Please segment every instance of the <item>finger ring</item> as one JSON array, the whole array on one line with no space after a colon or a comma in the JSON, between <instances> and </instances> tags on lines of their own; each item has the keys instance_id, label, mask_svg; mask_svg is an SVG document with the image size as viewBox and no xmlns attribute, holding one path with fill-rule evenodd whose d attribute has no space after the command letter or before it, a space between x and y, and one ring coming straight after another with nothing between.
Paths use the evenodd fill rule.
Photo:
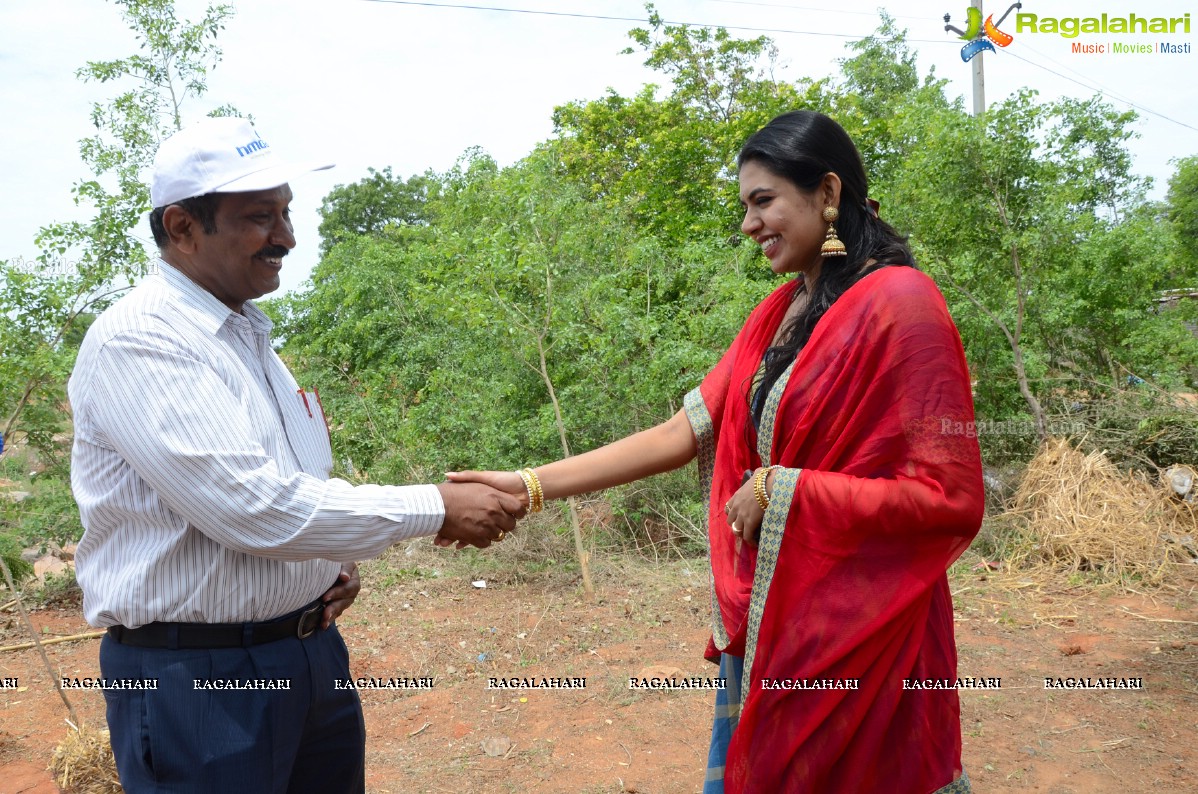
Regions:
<instances>
[{"instance_id":1,"label":"finger ring","mask_svg":"<svg viewBox=\"0 0 1198 794\"><path fill-rule=\"evenodd\" d=\"M731 526L732 532L737 535L742 535L742 530L738 527L737 522L733 522Z\"/></svg>"},{"instance_id":2,"label":"finger ring","mask_svg":"<svg viewBox=\"0 0 1198 794\"><path fill-rule=\"evenodd\" d=\"M497 543L499 541L505 540L504 539L507 533L503 530L502 529L496 539Z\"/></svg>"}]
</instances>

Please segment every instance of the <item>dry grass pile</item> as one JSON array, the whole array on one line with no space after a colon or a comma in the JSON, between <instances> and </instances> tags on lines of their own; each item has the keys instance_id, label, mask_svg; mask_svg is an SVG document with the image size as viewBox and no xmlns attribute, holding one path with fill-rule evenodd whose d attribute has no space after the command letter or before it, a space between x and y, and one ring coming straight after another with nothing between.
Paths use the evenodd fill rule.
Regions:
<instances>
[{"instance_id":1,"label":"dry grass pile","mask_svg":"<svg viewBox=\"0 0 1198 794\"><path fill-rule=\"evenodd\" d=\"M77 728L73 724L66 737L55 749L50 768L61 790L67 794L119 794L123 791L116 770L114 756L110 744L109 731L92 729L85 724Z\"/></svg>"},{"instance_id":2,"label":"dry grass pile","mask_svg":"<svg viewBox=\"0 0 1198 794\"><path fill-rule=\"evenodd\" d=\"M1151 483L1144 475L1122 472L1100 451L1083 454L1064 439L1050 439L1028 466L1014 497L1014 505L1003 517L1021 525L1021 541L1009 547L1009 563L1016 568L1033 568L1046 565L1056 570L1093 572L1106 582L1160 585L1181 565L1192 567L1193 538L1198 536L1198 511L1193 503L1180 502L1166 485Z\"/></svg>"}]
</instances>

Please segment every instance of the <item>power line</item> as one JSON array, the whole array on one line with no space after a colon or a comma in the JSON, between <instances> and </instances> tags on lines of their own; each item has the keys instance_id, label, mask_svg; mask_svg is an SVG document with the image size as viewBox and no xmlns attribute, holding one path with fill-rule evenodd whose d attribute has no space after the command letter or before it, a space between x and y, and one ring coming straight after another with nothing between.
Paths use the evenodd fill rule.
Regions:
<instances>
[{"instance_id":1,"label":"power line","mask_svg":"<svg viewBox=\"0 0 1198 794\"><path fill-rule=\"evenodd\" d=\"M1092 86L1077 79L1072 81L1104 96L1165 120L1198 132L1198 128L1171 118L1149 108L1139 105L1132 100L1103 84L1093 80L1094 86ZM1081 76L1081 73L1064 65L1022 41L1017 45L1021 48L1026 48L1040 57L1073 74ZM1026 63L1044 69L1057 76L1067 79L1071 79L1066 75L1062 75L1042 65L1031 61L1025 58L1019 58ZM1007 50L1006 54L1016 55L1013 51Z\"/></svg>"},{"instance_id":2,"label":"power line","mask_svg":"<svg viewBox=\"0 0 1198 794\"><path fill-rule=\"evenodd\" d=\"M1030 51L1046 61L1080 78L1087 80L1091 79L1086 75L1054 59L1037 49L1026 43L1026 38L1018 41L1015 46L1021 50L1025 49ZM1132 101L1106 86L1096 81L1093 81L1098 90L1107 94L1124 102L1130 103ZM1025 62L1037 66L1041 65L1025 59ZM1013 52L1008 49L1008 53Z\"/></svg>"},{"instance_id":3,"label":"power line","mask_svg":"<svg viewBox=\"0 0 1198 794\"><path fill-rule=\"evenodd\" d=\"M812 7L787 4L756 2L749 0L707 0L710 2L737 5L774 8L799 11L809 11L823 13L832 13L878 17L877 11L858 11ZM893 14L891 16L896 19L917 19L925 22L929 19L925 16L897 15Z\"/></svg>"},{"instance_id":4,"label":"power line","mask_svg":"<svg viewBox=\"0 0 1198 794\"><path fill-rule=\"evenodd\" d=\"M570 18L642 23L649 22L646 18L500 7L465 4L424 2L420 0L362 0L368 2L421 7L485 11ZM819 36L849 39L859 41L871 34L864 35L778 28L768 28L668 20L662 20L662 24L702 28L720 28L747 32ZM1198 128L1123 98L1102 87L1087 84L1004 49L1003 54L1012 56L1030 65L1044 70L1056 76L1124 103L1138 110L1194 131ZM935 40L904 38L908 42L955 46L958 42L948 39ZM772 5L744 0L712 0L718 2L747 5ZM776 7L825 12L831 12L831 9L780 5Z\"/></svg>"},{"instance_id":5,"label":"power line","mask_svg":"<svg viewBox=\"0 0 1198 794\"><path fill-rule=\"evenodd\" d=\"M1004 54L1018 59L1032 66L1042 69L1071 82L1125 104L1143 112L1160 118L1191 130L1198 132L1198 127L1177 120L1127 99L1121 98L1105 90L1100 86L1092 86L1042 65L1029 60L1013 52L1005 49Z\"/></svg>"},{"instance_id":6,"label":"power line","mask_svg":"<svg viewBox=\"0 0 1198 794\"><path fill-rule=\"evenodd\" d=\"M366 2L371 2L420 7L489 11L571 18L644 23L648 22L647 18L589 14L573 12L552 11L444 3L421 2L417 0L362 0ZM854 34L775 28L768 28L709 23L703 23L669 20L662 20L662 24L702 28L719 28L750 32L833 37L857 40L865 37ZM906 40L928 43L945 43L937 40L906 39Z\"/></svg>"}]
</instances>

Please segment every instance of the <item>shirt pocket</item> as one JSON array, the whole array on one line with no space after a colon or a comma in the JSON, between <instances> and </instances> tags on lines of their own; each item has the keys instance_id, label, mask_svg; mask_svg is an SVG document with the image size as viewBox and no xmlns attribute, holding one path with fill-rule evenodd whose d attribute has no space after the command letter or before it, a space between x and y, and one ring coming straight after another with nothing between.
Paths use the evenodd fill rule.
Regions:
<instances>
[{"instance_id":1,"label":"shirt pocket","mask_svg":"<svg viewBox=\"0 0 1198 794\"><path fill-rule=\"evenodd\" d=\"M332 470L333 462L329 430L326 417L317 391L310 390L297 389L292 407L285 417L287 435L302 468L307 473L327 479Z\"/></svg>"}]
</instances>

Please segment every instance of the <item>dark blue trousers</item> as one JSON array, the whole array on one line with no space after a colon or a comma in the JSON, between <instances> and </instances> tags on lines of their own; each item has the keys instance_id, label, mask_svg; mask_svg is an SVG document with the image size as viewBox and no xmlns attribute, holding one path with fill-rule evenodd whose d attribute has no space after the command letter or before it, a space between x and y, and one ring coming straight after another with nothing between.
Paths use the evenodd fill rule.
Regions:
<instances>
[{"instance_id":1,"label":"dark blue trousers","mask_svg":"<svg viewBox=\"0 0 1198 794\"><path fill-rule=\"evenodd\" d=\"M147 649L122 645L105 635L100 648L100 669L105 679L157 679L157 690L105 690L107 720L121 784L129 794L149 792L236 794L243 791L270 794L363 794L365 731L360 701L355 690L334 689L334 681L349 679L348 651L335 625L304 639L290 638L245 648L202 650ZM289 690L204 689L204 681L266 681L288 680Z\"/></svg>"}]
</instances>

